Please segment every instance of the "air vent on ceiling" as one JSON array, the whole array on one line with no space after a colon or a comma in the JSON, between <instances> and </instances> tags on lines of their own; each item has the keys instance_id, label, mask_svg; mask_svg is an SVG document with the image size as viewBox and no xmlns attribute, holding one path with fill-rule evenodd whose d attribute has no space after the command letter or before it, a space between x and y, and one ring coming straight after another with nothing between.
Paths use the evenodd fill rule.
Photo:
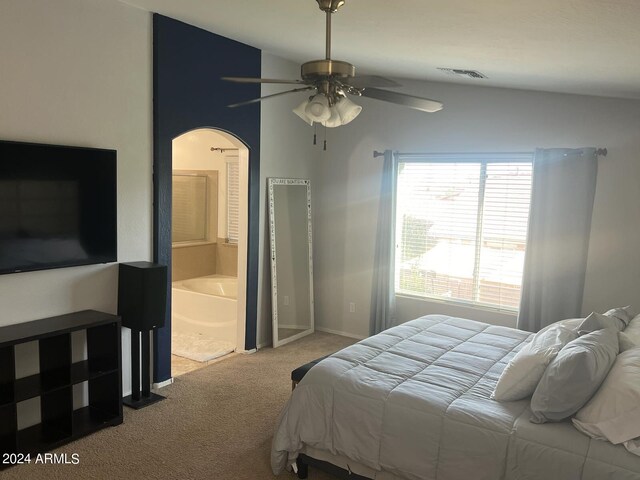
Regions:
<instances>
[{"instance_id":1,"label":"air vent on ceiling","mask_svg":"<svg viewBox=\"0 0 640 480\"><path fill-rule=\"evenodd\" d=\"M438 69L449 75L458 76L463 76L476 79L482 79L487 78L487 76L477 71L473 70L457 69L438 67Z\"/></svg>"}]
</instances>

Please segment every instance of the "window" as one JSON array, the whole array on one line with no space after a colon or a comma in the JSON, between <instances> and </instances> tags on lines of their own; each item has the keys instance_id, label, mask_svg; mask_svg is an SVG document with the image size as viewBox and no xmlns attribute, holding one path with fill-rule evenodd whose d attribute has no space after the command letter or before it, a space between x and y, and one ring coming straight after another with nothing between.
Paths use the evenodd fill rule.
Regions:
<instances>
[{"instance_id":1,"label":"window","mask_svg":"<svg viewBox=\"0 0 640 480\"><path fill-rule=\"evenodd\" d=\"M519 305L526 242L532 179L532 154L465 155L399 156L396 192L396 260L395 285L396 293L491 307L516 312Z\"/></svg>"},{"instance_id":2,"label":"window","mask_svg":"<svg viewBox=\"0 0 640 480\"><path fill-rule=\"evenodd\" d=\"M207 240L207 230L208 226L207 217L208 213L207 200L208 177L204 175L188 174L174 174L173 178L172 235L172 242L176 243L191 242L203 242Z\"/></svg>"},{"instance_id":3,"label":"window","mask_svg":"<svg viewBox=\"0 0 640 480\"><path fill-rule=\"evenodd\" d=\"M239 166L238 157L227 157L227 242L233 244L238 244L239 226Z\"/></svg>"}]
</instances>

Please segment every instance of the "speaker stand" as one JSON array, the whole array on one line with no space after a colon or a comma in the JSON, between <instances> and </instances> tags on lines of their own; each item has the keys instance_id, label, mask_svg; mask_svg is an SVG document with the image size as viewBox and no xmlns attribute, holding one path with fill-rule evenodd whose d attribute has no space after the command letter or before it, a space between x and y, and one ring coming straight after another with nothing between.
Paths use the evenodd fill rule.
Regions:
<instances>
[{"instance_id":1,"label":"speaker stand","mask_svg":"<svg viewBox=\"0 0 640 480\"><path fill-rule=\"evenodd\" d=\"M150 389L151 382L150 373L150 352L149 331L139 332L141 331L131 330L131 348L132 382L132 394L123 399L123 404L129 407L137 410L158 402L165 399L165 397L151 392ZM142 390L140 387L141 380L140 375L140 335L142 332Z\"/></svg>"}]
</instances>

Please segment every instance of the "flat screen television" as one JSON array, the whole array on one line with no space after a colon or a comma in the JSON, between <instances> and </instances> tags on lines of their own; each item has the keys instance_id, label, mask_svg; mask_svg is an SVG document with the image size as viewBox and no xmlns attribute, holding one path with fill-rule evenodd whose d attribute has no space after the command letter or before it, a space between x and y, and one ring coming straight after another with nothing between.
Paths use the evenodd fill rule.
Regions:
<instances>
[{"instance_id":1,"label":"flat screen television","mask_svg":"<svg viewBox=\"0 0 640 480\"><path fill-rule=\"evenodd\" d=\"M0 274L112 262L117 261L117 152L112 150L0 141Z\"/></svg>"}]
</instances>

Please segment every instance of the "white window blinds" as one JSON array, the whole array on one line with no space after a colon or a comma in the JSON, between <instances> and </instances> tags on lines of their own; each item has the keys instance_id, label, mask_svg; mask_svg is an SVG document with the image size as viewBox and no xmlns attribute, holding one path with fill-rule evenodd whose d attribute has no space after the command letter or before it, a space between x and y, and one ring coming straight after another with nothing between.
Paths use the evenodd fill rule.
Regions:
<instances>
[{"instance_id":1,"label":"white window blinds","mask_svg":"<svg viewBox=\"0 0 640 480\"><path fill-rule=\"evenodd\" d=\"M173 175L172 224L172 241L176 243L183 242L192 242L205 241L207 237L207 176L185 175Z\"/></svg>"},{"instance_id":2,"label":"white window blinds","mask_svg":"<svg viewBox=\"0 0 640 480\"><path fill-rule=\"evenodd\" d=\"M239 163L237 157L228 157L227 160L227 231L227 243L238 244L239 228Z\"/></svg>"},{"instance_id":3,"label":"white window blinds","mask_svg":"<svg viewBox=\"0 0 640 480\"><path fill-rule=\"evenodd\" d=\"M495 307L502 310L518 310L524 261L532 180L532 154L458 155L399 157L397 184L396 213L396 293Z\"/></svg>"}]
</instances>

